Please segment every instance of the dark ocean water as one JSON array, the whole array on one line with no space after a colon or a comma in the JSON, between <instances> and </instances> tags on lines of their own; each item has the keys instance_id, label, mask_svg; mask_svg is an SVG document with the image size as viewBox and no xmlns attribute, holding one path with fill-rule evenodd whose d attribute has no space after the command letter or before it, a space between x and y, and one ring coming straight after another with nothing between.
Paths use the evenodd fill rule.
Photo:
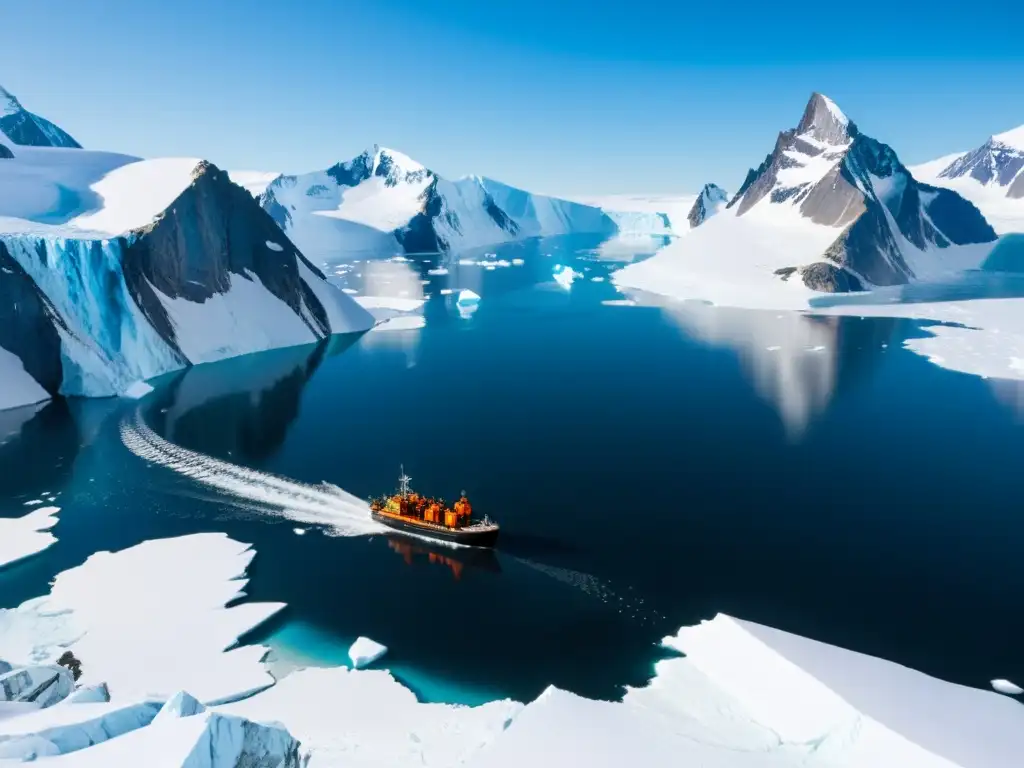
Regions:
<instances>
[{"instance_id":1,"label":"dark ocean water","mask_svg":"<svg viewBox=\"0 0 1024 768\"><path fill-rule=\"evenodd\" d=\"M148 538L215 529L256 545L249 597L287 602L288 610L251 638L272 645L277 666L340 663L352 639L365 634L391 647L386 665L426 699L473 702L504 695L530 699L550 684L607 699L649 679L662 636L723 612L906 664L951 681L982 687L993 677L1024 678L1019 596L1024 588L1021 393L1013 386L946 371L901 348L903 339L924 333L913 323L886 319L814 318L689 305L627 306L605 277L631 250L564 238L497 249L498 258L525 264L492 269L453 260L446 275L429 275L436 261L361 263L329 271L358 291L412 297L425 290L424 327L335 339L331 345L266 353L172 375L143 401L54 403L4 429L0 451L0 515L20 515L43 490L60 494L59 543L44 554L0 572L0 607L46 592L48 579L99 549L118 549ZM496 553L454 549L388 536L331 537L315 526L299 537L292 520L247 508L246 491L230 496L136 457L122 445L119 426L138 409L146 423L179 446L309 484L327 480L362 498L392 489L402 463L416 488L450 498L464 488L477 509L501 521L503 532ZM556 264L571 264L583 275L568 289L551 280ZM460 312L454 299L463 287L483 296L475 313Z\"/></svg>"}]
</instances>

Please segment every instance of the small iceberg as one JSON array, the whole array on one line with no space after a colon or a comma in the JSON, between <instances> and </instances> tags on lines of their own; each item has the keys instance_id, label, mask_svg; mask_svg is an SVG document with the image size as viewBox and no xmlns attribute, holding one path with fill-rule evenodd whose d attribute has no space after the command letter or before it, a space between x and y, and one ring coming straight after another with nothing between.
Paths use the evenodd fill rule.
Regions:
<instances>
[{"instance_id":1,"label":"small iceberg","mask_svg":"<svg viewBox=\"0 0 1024 768\"><path fill-rule=\"evenodd\" d=\"M372 640L366 637L360 636L351 646L348 653L353 665L357 669L361 669L381 658L388 651L387 647Z\"/></svg>"},{"instance_id":2,"label":"small iceberg","mask_svg":"<svg viewBox=\"0 0 1024 768\"><path fill-rule=\"evenodd\" d=\"M470 305L479 303L481 296L469 289L464 289L458 294L457 303L461 305Z\"/></svg>"},{"instance_id":3,"label":"small iceberg","mask_svg":"<svg viewBox=\"0 0 1024 768\"><path fill-rule=\"evenodd\" d=\"M306 529L297 527L293 529L293 533L300 536L304 535L307 531Z\"/></svg>"},{"instance_id":4,"label":"small iceberg","mask_svg":"<svg viewBox=\"0 0 1024 768\"><path fill-rule=\"evenodd\" d=\"M515 266L521 266L525 264L524 260L520 258L516 258L512 259L511 264Z\"/></svg>"},{"instance_id":5,"label":"small iceberg","mask_svg":"<svg viewBox=\"0 0 1024 768\"><path fill-rule=\"evenodd\" d=\"M275 252L283 252L283 247L279 244L275 242L268 240L265 244L268 249Z\"/></svg>"},{"instance_id":6,"label":"small iceberg","mask_svg":"<svg viewBox=\"0 0 1024 768\"><path fill-rule=\"evenodd\" d=\"M428 270L427 274L432 275L445 275L449 274L449 270L445 267L442 266Z\"/></svg>"},{"instance_id":7,"label":"small iceberg","mask_svg":"<svg viewBox=\"0 0 1024 768\"><path fill-rule=\"evenodd\" d=\"M990 681L993 689L1000 693L1016 696L1021 695L1024 691L1022 688L1010 681L1005 679L995 679Z\"/></svg>"},{"instance_id":8,"label":"small iceberg","mask_svg":"<svg viewBox=\"0 0 1024 768\"><path fill-rule=\"evenodd\" d=\"M553 272L553 276L556 282L564 288L569 289L575 279L581 275L566 265L556 264Z\"/></svg>"}]
</instances>

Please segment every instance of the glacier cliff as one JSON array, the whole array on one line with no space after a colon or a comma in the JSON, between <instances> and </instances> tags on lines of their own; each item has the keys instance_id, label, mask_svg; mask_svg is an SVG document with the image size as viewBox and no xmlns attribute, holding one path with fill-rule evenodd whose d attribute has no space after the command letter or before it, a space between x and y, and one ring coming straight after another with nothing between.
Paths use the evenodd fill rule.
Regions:
<instances>
[{"instance_id":1,"label":"glacier cliff","mask_svg":"<svg viewBox=\"0 0 1024 768\"><path fill-rule=\"evenodd\" d=\"M0 371L0 408L37 402L49 395L106 396L122 394L135 382L195 364L278 347L313 343L336 333L366 331L374 322L369 314L336 288L302 255L247 192L208 162L185 159L144 161L126 156L67 149L22 147L4 163L11 170L0 183Z\"/></svg>"}]
</instances>

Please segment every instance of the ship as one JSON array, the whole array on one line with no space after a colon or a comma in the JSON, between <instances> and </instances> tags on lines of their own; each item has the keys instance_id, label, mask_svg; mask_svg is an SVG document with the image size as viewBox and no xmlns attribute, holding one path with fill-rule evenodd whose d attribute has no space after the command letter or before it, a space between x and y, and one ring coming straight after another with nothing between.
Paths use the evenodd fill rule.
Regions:
<instances>
[{"instance_id":1,"label":"ship","mask_svg":"<svg viewBox=\"0 0 1024 768\"><path fill-rule=\"evenodd\" d=\"M390 496L369 499L372 519L395 530L437 540L470 546L491 548L495 545L500 527L486 516L481 519L474 518L472 507L464 490L459 500L449 508L442 499L427 497L410 489L411 478L406 475L403 466L400 471L398 491Z\"/></svg>"}]
</instances>

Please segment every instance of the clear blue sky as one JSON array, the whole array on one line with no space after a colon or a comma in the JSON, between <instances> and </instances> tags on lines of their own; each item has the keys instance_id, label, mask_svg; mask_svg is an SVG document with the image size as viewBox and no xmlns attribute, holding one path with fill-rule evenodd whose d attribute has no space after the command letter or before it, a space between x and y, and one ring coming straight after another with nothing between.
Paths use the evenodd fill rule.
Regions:
<instances>
[{"instance_id":1,"label":"clear blue sky","mask_svg":"<svg viewBox=\"0 0 1024 768\"><path fill-rule=\"evenodd\" d=\"M689 192L712 180L732 190L772 147L777 131L795 125L812 89L829 94L864 131L892 145L908 165L979 144L989 135L1024 123L1024 3L956 4L924 0L803 3L611 0L495 0L272 0L36 0L3 4L0 81L29 108L57 122L85 145L147 156L201 155L226 168L302 171L323 168L376 142L403 151L446 176L477 172L538 191L556 193Z\"/></svg>"}]
</instances>

